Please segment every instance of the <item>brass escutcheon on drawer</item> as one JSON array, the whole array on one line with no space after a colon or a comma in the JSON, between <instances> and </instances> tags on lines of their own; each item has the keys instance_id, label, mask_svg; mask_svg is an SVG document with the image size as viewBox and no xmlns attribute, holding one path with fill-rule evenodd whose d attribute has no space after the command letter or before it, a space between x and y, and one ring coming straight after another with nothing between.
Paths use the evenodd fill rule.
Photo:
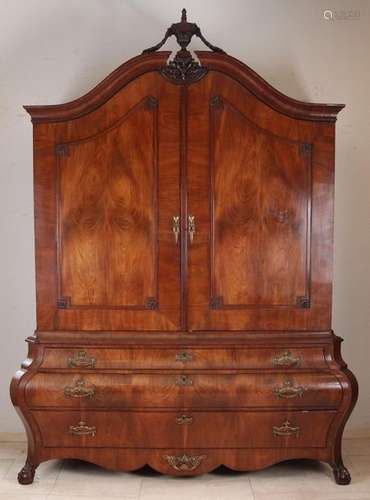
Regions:
<instances>
[{"instance_id":1,"label":"brass escutcheon on drawer","mask_svg":"<svg viewBox=\"0 0 370 500\"><path fill-rule=\"evenodd\" d=\"M184 351L177 354L176 355L176 361L187 362L194 360L193 359L193 355L187 352Z\"/></svg>"},{"instance_id":2,"label":"brass escutcheon on drawer","mask_svg":"<svg viewBox=\"0 0 370 500\"><path fill-rule=\"evenodd\" d=\"M187 425L193 423L193 417L188 415L183 415L176 417L176 423L180 425Z\"/></svg>"},{"instance_id":3,"label":"brass escutcheon on drawer","mask_svg":"<svg viewBox=\"0 0 370 500\"><path fill-rule=\"evenodd\" d=\"M96 433L96 427L94 426L87 426L85 422L84 421L80 421L77 425L73 426L73 425L69 426L69 433L73 435L84 436L90 436L95 437Z\"/></svg>"},{"instance_id":4,"label":"brass escutcheon on drawer","mask_svg":"<svg viewBox=\"0 0 370 500\"><path fill-rule=\"evenodd\" d=\"M282 436L292 436L299 437L300 427L296 426L294 426L288 421L290 420L286 420L281 426L273 426L273 434L275 437Z\"/></svg>"},{"instance_id":5,"label":"brass escutcheon on drawer","mask_svg":"<svg viewBox=\"0 0 370 500\"><path fill-rule=\"evenodd\" d=\"M273 391L275 395L278 399L293 399L297 397L302 397L306 389L307 388L305 388L301 386L294 386L294 384L291 380L287 379L283 382L282 386L274 387Z\"/></svg>"},{"instance_id":6,"label":"brass escutcheon on drawer","mask_svg":"<svg viewBox=\"0 0 370 500\"><path fill-rule=\"evenodd\" d=\"M193 385L193 381L192 380L189 376L185 375L181 375L177 377L175 383L178 386L183 386L181 387L191 386Z\"/></svg>"},{"instance_id":7,"label":"brass escutcheon on drawer","mask_svg":"<svg viewBox=\"0 0 370 500\"><path fill-rule=\"evenodd\" d=\"M80 379L76 381L74 386L67 386L64 388L64 392L65 396L69 397L78 398L93 398L95 394L95 389L96 389L94 385L86 386L84 379Z\"/></svg>"},{"instance_id":8,"label":"brass escutcheon on drawer","mask_svg":"<svg viewBox=\"0 0 370 500\"><path fill-rule=\"evenodd\" d=\"M273 366L276 367L296 367L300 366L302 359L301 357L297 357L293 356L291 352L289 350L285 351L281 354L279 354L272 359Z\"/></svg>"},{"instance_id":9,"label":"brass escutcheon on drawer","mask_svg":"<svg viewBox=\"0 0 370 500\"><path fill-rule=\"evenodd\" d=\"M72 357L68 359L68 367L72 368L76 367L81 368L94 368L96 364L96 359L92 357L90 357L86 351L83 350L76 353Z\"/></svg>"}]
</instances>

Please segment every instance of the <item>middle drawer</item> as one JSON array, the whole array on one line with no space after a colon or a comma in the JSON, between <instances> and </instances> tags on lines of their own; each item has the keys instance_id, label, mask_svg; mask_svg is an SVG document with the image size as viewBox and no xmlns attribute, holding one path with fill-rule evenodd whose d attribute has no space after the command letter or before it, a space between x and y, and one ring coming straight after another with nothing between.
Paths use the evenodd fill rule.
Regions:
<instances>
[{"instance_id":1,"label":"middle drawer","mask_svg":"<svg viewBox=\"0 0 370 500\"><path fill-rule=\"evenodd\" d=\"M201 408L285 407L289 406L300 407L338 408L341 400L342 388L336 377L328 373L321 373L257 374L198 374L187 373L181 374L112 374L91 372L78 374L52 373L39 373L30 379L25 388L26 401L30 407L103 408Z\"/></svg>"}]
</instances>

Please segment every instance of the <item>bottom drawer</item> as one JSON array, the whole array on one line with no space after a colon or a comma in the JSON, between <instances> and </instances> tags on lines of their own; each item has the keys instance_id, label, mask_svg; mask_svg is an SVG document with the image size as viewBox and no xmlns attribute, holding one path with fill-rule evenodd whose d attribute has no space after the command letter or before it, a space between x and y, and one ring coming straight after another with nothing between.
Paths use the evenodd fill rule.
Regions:
<instances>
[{"instance_id":1,"label":"bottom drawer","mask_svg":"<svg viewBox=\"0 0 370 500\"><path fill-rule=\"evenodd\" d=\"M326 447L328 431L336 413L335 411L250 412L180 412L117 412L95 411L32 411L33 416L37 423L41 433L42 445L46 447L88 447L157 448L186 447L203 448L257 448L306 447Z\"/></svg>"}]
</instances>

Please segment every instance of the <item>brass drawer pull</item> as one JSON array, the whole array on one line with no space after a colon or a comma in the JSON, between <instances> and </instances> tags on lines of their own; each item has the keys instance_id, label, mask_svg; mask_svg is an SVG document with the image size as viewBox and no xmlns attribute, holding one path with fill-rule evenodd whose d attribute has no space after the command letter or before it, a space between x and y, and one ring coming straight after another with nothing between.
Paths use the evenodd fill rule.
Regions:
<instances>
[{"instance_id":1,"label":"brass drawer pull","mask_svg":"<svg viewBox=\"0 0 370 500\"><path fill-rule=\"evenodd\" d=\"M280 399L292 399L298 397L302 397L306 389L304 387L300 386L294 386L293 382L288 379L283 382L282 386L275 387L273 391L276 397Z\"/></svg>"},{"instance_id":2,"label":"brass drawer pull","mask_svg":"<svg viewBox=\"0 0 370 500\"><path fill-rule=\"evenodd\" d=\"M178 245L180 233L181 230L180 225L180 216L176 216L178 215L172 217L172 231L174 235L176 245L177 243Z\"/></svg>"},{"instance_id":3,"label":"brass drawer pull","mask_svg":"<svg viewBox=\"0 0 370 500\"><path fill-rule=\"evenodd\" d=\"M78 398L93 398L95 394L95 386L93 385L87 386L85 385L85 381L82 379L80 379L76 381L74 386L67 386L64 388L64 392L65 396L69 397Z\"/></svg>"},{"instance_id":4,"label":"brass drawer pull","mask_svg":"<svg viewBox=\"0 0 370 500\"><path fill-rule=\"evenodd\" d=\"M300 366L301 361L301 357L294 357L290 351L284 351L283 353L278 355L274 357L272 361L274 367L296 367Z\"/></svg>"},{"instance_id":5,"label":"brass drawer pull","mask_svg":"<svg viewBox=\"0 0 370 500\"><path fill-rule=\"evenodd\" d=\"M172 456L166 455L162 457L168 462L171 467L177 471L183 472L192 471L196 469L207 456L207 455L194 456L190 456L185 453L185 454L178 456Z\"/></svg>"},{"instance_id":6,"label":"brass drawer pull","mask_svg":"<svg viewBox=\"0 0 370 500\"><path fill-rule=\"evenodd\" d=\"M291 426L293 425L287 420L280 426L273 426L273 434L275 437L282 436L292 436L299 437L300 428L297 426Z\"/></svg>"},{"instance_id":7,"label":"brass drawer pull","mask_svg":"<svg viewBox=\"0 0 370 500\"><path fill-rule=\"evenodd\" d=\"M193 382L191 378L189 376L185 375L181 375L176 378L176 382L175 382L177 386L181 386L184 387L188 386L192 386Z\"/></svg>"},{"instance_id":8,"label":"brass drawer pull","mask_svg":"<svg viewBox=\"0 0 370 500\"><path fill-rule=\"evenodd\" d=\"M94 368L96 364L96 359L92 357L90 357L86 351L82 350L74 354L74 356L68 359L68 367L72 368L76 367L81 368Z\"/></svg>"},{"instance_id":9,"label":"brass drawer pull","mask_svg":"<svg viewBox=\"0 0 370 500\"><path fill-rule=\"evenodd\" d=\"M178 354L176 354L176 361L186 362L194 360L192 354L186 352L182 352Z\"/></svg>"},{"instance_id":10,"label":"brass drawer pull","mask_svg":"<svg viewBox=\"0 0 370 500\"><path fill-rule=\"evenodd\" d=\"M193 417L188 415L183 415L176 417L176 423L180 425L187 425L193 423Z\"/></svg>"},{"instance_id":11,"label":"brass drawer pull","mask_svg":"<svg viewBox=\"0 0 370 500\"><path fill-rule=\"evenodd\" d=\"M80 421L77 425L73 426L72 424L69 428L69 433L73 435L83 436L87 435L85 436L91 435L89 436L95 437L96 433L96 427L94 426L88 427L84 421Z\"/></svg>"}]
</instances>

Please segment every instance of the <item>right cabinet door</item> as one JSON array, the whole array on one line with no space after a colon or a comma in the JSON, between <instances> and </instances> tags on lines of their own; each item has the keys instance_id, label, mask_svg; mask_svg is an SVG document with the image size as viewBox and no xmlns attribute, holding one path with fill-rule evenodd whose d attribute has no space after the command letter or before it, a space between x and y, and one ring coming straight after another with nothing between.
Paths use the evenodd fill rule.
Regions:
<instances>
[{"instance_id":1,"label":"right cabinet door","mask_svg":"<svg viewBox=\"0 0 370 500\"><path fill-rule=\"evenodd\" d=\"M189 326L191 330L256 330L263 329L324 330L330 328L331 286L333 151L334 144L333 125L300 120L285 116L265 105L240 84L229 77L216 72L211 72L202 80L188 88L188 142L187 155L188 213L194 216L196 231L192 240L188 242L188 288Z\"/></svg>"}]
</instances>

